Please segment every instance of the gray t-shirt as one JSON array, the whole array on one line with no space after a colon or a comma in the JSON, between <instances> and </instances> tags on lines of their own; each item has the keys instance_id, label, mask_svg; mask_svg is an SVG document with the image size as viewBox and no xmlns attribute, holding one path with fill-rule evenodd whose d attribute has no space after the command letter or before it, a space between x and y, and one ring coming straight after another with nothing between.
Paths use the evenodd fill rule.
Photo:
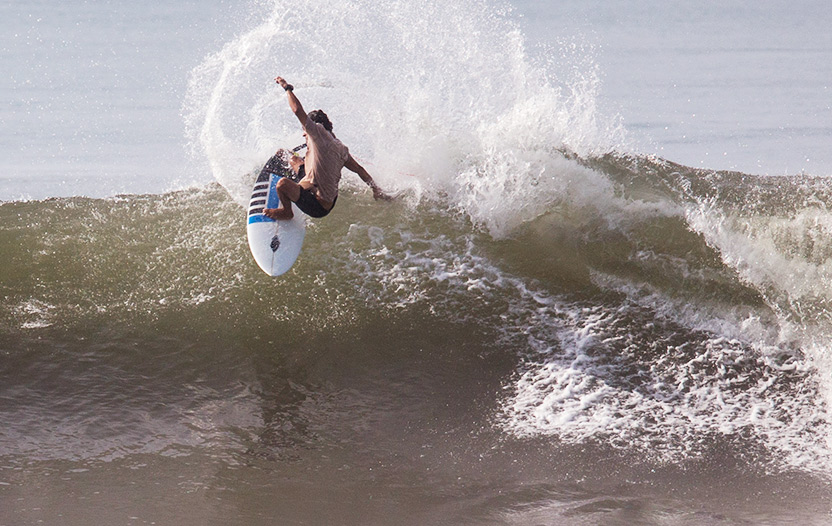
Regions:
<instances>
[{"instance_id":1,"label":"gray t-shirt","mask_svg":"<svg viewBox=\"0 0 832 526\"><path fill-rule=\"evenodd\" d=\"M307 154L305 160L306 175L300 183L309 182L317 191L317 196L321 201L332 203L338 195L338 186L340 181L342 169L349 158L349 149L322 126L308 118L304 127L307 143Z\"/></svg>"}]
</instances>

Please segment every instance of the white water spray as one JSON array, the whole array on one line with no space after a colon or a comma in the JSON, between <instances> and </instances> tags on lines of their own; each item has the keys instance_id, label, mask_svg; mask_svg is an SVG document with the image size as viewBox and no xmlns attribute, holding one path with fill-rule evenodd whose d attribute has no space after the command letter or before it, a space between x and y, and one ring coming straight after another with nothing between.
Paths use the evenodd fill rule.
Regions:
<instances>
[{"instance_id":1,"label":"white water spray","mask_svg":"<svg viewBox=\"0 0 832 526\"><path fill-rule=\"evenodd\" d=\"M623 137L615 118L603 123L595 108L599 81L590 53L573 44L532 56L509 9L474 0L458 2L348 1L312 0L300 8L284 0L275 0L269 15L259 26L237 37L193 71L186 107L189 135L197 151L206 156L215 177L239 203L245 202L251 173L277 148L293 145L300 140L300 129L272 77L282 75L293 83L305 109L324 108L335 123L335 133L363 160L383 187L406 191L415 198L447 196L450 205L498 236L548 210L554 202L569 202L589 188L589 202L608 185L604 177L577 166L559 152L596 153L611 150Z\"/></svg>"}]
</instances>

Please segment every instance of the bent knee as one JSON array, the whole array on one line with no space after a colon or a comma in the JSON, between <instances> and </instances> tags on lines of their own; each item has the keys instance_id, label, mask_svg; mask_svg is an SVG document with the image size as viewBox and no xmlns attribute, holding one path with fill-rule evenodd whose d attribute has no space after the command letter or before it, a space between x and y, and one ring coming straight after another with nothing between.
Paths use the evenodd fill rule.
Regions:
<instances>
[{"instance_id":1,"label":"bent knee","mask_svg":"<svg viewBox=\"0 0 832 526\"><path fill-rule=\"evenodd\" d=\"M276 187L278 194L281 194L289 198L290 200L295 201L299 198L300 192L300 186L296 183L290 179L286 177L281 177L277 182Z\"/></svg>"}]
</instances>

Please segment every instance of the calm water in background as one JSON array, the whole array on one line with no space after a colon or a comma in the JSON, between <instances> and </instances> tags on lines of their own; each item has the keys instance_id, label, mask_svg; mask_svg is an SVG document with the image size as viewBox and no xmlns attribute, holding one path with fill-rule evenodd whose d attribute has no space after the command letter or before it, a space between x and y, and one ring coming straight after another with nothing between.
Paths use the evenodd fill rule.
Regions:
<instances>
[{"instance_id":1,"label":"calm water in background","mask_svg":"<svg viewBox=\"0 0 832 526\"><path fill-rule=\"evenodd\" d=\"M832 159L826 146L832 121L832 96L830 92L832 36L828 31L832 10L825 2L763 2L752 5L739 1L698 3L637 1L606 4L591 2L538 3L520 4L519 10L526 13L530 34L541 39L574 33L599 46L597 60L604 80L600 98L605 111L619 112L643 153L651 153L690 166L774 175L795 174L829 175Z\"/></svg>"},{"instance_id":2,"label":"calm water in background","mask_svg":"<svg viewBox=\"0 0 832 526\"><path fill-rule=\"evenodd\" d=\"M2 75L0 203L0 524L829 524L832 420L828 412L832 350L832 225L830 176L832 9L823 2L698 4L567 2L517 2L511 11L485 2L274 2L250 4L182 2L150 7L122 2L6 3L0 9ZM310 225L302 258L285 278L270 280L254 266L244 241L243 207L253 173L276 145L296 144L301 135L271 78L285 74L306 103L331 109L338 133L385 187L403 192L398 203L378 205L347 175L336 216Z\"/></svg>"},{"instance_id":3,"label":"calm water in background","mask_svg":"<svg viewBox=\"0 0 832 526\"><path fill-rule=\"evenodd\" d=\"M604 115L620 115L634 151L660 156L688 166L777 175L804 173L828 176L832 170L827 144L832 120L830 8L825 2L768 2L752 5L742 2L665 5L661 2L616 2L515 2L514 14L531 48L541 45L560 47L584 46L602 76L597 102ZM2 111L4 164L0 198L63 196L79 194L102 196L122 192L157 192L190 183L211 181L210 175L187 156L181 108L190 70L208 53L217 51L231 37L248 29L262 8L222 2L180 2L142 10L119 1L67 2L59 6L46 2L8 2L2 7L4 75L0 85L6 105Z\"/></svg>"},{"instance_id":4,"label":"calm water in background","mask_svg":"<svg viewBox=\"0 0 832 526\"><path fill-rule=\"evenodd\" d=\"M100 0L89 2L5 2L2 7L3 99L2 123L3 167L2 199L75 195L103 196L123 192L161 191L183 178L188 166L183 137L184 129L180 111L190 69L234 32L227 22L236 18L236 8L219 2L181 2L144 8L124 2Z\"/></svg>"}]
</instances>

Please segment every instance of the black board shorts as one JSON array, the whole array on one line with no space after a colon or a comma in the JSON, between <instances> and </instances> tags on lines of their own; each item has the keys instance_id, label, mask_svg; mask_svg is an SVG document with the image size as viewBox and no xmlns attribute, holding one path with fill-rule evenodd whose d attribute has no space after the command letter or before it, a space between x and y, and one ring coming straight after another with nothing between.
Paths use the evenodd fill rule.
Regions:
<instances>
[{"instance_id":1,"label":"black board shorts","mask_svg":"<svg viewBox=\"0 0 832 526\"><path fill-rule=\"evenodd\" d=\"M314 218L321 218L329 214L329 213L334 207L337 200L337 195L333 203L332 208L328 210L323 207L315 195L311 190L301 187L300 191L300 195L298 199L295 203L300 210L307 215Z\"/></svg>"}]
</instances>

